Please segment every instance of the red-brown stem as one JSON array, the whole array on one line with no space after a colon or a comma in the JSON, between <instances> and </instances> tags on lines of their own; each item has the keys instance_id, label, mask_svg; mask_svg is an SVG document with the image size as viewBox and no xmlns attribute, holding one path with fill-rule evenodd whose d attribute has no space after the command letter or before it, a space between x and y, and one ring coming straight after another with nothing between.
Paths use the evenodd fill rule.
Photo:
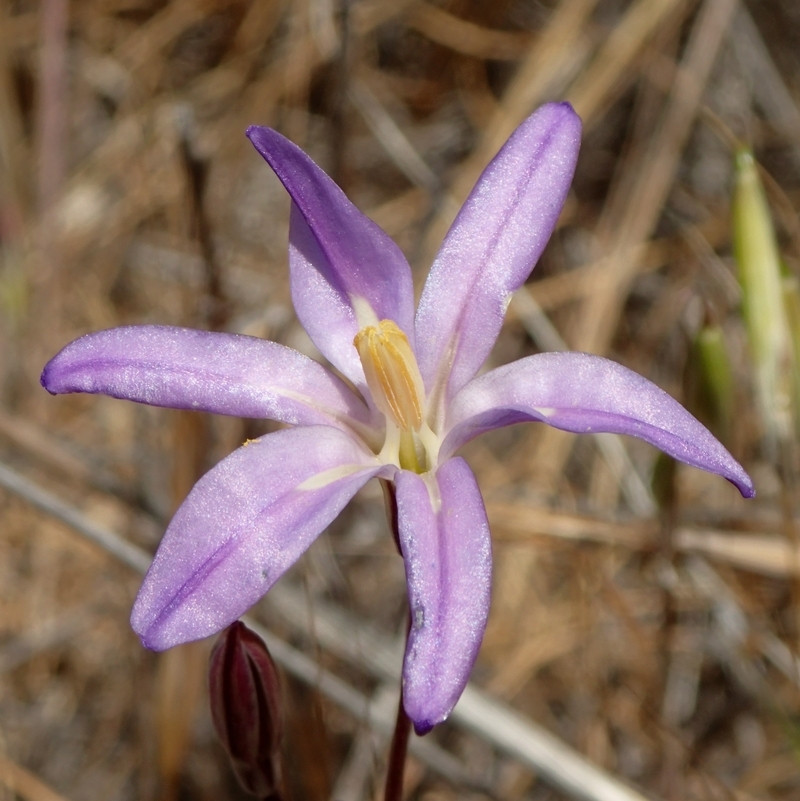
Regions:
<instances>
[{"instance_id":1,"label":"red-brown stem","mask_svg":"<svg viewBox=\"0 0 800 801\"><path fill-rule=\"evenodd\" d=\"M403 782L405 765L411 726L411 722L404 709L402 689L402 684L401 689L396 722L390 749L388 763L384 797L384 801L401 801L403 793ZM382 480L381 484L384 492L388 520L398 551L402 557L399 537L397 505L395 489L393 483ZM410 630L411 622L409 616L407 631L407 637Z\"/></svg>"},{"instance_id":2,"label":"red-brown stem","mask_svg":"<svg viewBox=\"0 0 800 801\"><path fill-rule=\"evenodd\" d=\"M404 709L402 691L401 691L396 722L389 755L384 797L384 801L401 801L403 794L403 782L405 765L411 726L411 722Z\"/></svg>"}]
</instances>

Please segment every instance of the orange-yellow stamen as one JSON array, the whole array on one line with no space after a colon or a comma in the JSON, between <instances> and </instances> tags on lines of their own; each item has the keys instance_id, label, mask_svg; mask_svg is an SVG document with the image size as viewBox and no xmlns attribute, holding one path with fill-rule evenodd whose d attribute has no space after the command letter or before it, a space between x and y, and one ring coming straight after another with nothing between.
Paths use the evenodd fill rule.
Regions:
<instances>
[{"instance_id":1,"label":"orange-yellow stamen","mask_svg":"<svg viewBox=\"0 0 800 801\"><path fill-rule=\"evenodd\" d=\"M404 332L391 320L383 320L376 326L368 326L360 330L353 340L363 366L368 387L378 408L401 429L407 431L419 431L423 418L423 384L415 356Z\"/></svg>"}]
</instances>

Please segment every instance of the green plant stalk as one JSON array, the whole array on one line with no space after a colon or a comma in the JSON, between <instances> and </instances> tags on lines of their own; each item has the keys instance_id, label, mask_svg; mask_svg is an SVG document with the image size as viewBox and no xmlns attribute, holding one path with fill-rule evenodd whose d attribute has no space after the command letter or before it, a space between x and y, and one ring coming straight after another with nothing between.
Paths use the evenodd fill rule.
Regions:
<instances>
[{"instance_id":1,"label":"green plant stalk","mask_svg":"<svg viewBox=\"0 0 800 801\"><path fill-rule=\"evenodd\" d=\"M795 276L786 276L783 280L784 299L794 356L791 372L793 396L793 407L796 436L800 437L800 283Z\"/></svg>"},{"instance_id":2,"label":"green plant stalk","mask_svg":"<svg viewBox=\"0 0 800 801\"><path fill-rule=\"evenodd\" d=\"M780 257L775 233L765 194L752 153L742 148L736 155L736 177L733 201L733 233L734 251L743 298L742 305L754 370L756 399L768 445L772 451L777 444L791 436L792 352L781 275Z\"/></svg>"},{"instance_id":3,"label":"green plant stalk","mask_svg":"<svg viewBox=\"0 0 800 801\"><path fill-rule=\"evenodd\" d=\"M722 330L719 325L710 325L703 328L698 335L695 345L700 364L699 365L702 375L703 389L708 399L710 413L714 418L713 423L719 434L725 440L729 440L733 419L735 389L732 369Z\"/></svg>"}]
</instances>

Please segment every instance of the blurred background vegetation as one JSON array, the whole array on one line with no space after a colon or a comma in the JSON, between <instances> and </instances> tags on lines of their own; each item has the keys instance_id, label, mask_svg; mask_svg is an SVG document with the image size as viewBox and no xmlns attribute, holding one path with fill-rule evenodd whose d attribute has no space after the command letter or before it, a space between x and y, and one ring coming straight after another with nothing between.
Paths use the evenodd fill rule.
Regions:
<instances>
[{"instance_id":1,"label":"blurred background vegetation","mask_svg":"<svg viewBox=\"0 0 800 801\"><path fill-rule=\"evenodd\" d=\"M468 732L458 719L435 730L408 766L408 796L417 799L792 799L800 797L800 670L797 413L800 249L800 6L793 0L120 0L0 0L0 630L0 799L242 799L211 729L204 687L208 642L156 656L143 650L127 624L140 575L83 536L94 525L152 553L171 514L199 475L267 424L160 410L96 397L51 398L37 383L42 366L66 341L91 330L132 323L176 324L265 336L315 355L291 308L287 267L288 197L243 136L247 124L272 125L308 151L405 250L420 287L438 244L480 171L518 123L545 100L570 99L585 122L585 136L577 176L560 225L531 280L514 298L491 364L563 347L608 355L657 382L710 425L755 479L759 497L746 503L721 479L665 461L640 441L578 437L535 425L498 432L464 449L484 491L496 548L493 614L473 679L490 701ZM291 799L367 799L379 792L388 735L324 684L332 677L379 712L391 687L374 658L403 637L405 592L402 566L387 530L378 487L369 487L253 614L313 667L286 672L285 794ZM550 759L516 753L492 734L508 707L570 748L566 782ZM610 780L602 787L568 766L588 762Z\"/></svg>"}]
</instances>

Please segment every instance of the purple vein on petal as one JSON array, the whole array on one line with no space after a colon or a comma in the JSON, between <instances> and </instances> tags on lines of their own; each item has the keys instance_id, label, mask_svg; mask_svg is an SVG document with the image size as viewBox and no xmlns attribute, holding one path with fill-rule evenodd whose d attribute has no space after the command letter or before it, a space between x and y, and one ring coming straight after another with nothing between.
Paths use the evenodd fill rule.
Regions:
<instances>
[{"instance_id":1,"label":"purple vein on petal","mask_svg":"<svg viewBox=\"0 0 800 801\"><path fill-rule=\"evenodd\" d=\"M254 126L247 130L248 137L282 182L293 201L290 230L290 261L293 299L299 319L320 351L349 378L363 384L363 372L352 345L353 339L360 327L354 303L357 299L367 303L378 319L392 319L413 339L414 296L410 267L399 248L383 230L358 210L337 185L298 147L272 129Z\"/></svg>"},{"instance_id":2,"label":"purple vein on petal","mask_svg":"<svg viewBox=\"0 0 800 801\"><path fill-rule=\"evenodd\" d=\"M245 417L274 419L289 424L324 424L366 432L371 417L363 403L344 383L323 366L296 351L276 343L249 336L207 332L168 326L133 326L116 328L87 335L69 344L47 364L42 375L42 383L52 394L83 392L106 395L158 406L211 412Z\"/></svg>"},{"instance_id":3,"label":"purple vein on petal","mask_svg":"<svg viewBox=\"0 0 800 801\"><path fill-rule=\"evenodd\" d=\"M573 176L580 143L580 120L568 104L547 104L534 113L513 134L481 176L446 237L423 290L416 318L417 347L422 374L428 391L444 393L444 403L474 375L488 355L501 328L509 296L526 280L543 250L557 222Z\"/></svg>"},{"instance_id":4,"label":"purple vein on petal","mask_svg":"<svg viewBox=\"0 0 800 801\"><path fill-rule=\"evenodd\" d=\"M448 460L437 472L423 478L406 470L396 474L399 538L406 567L411 623L403 670L403 693L405 709L420 735L448 717L466 685L481 643L489 610L491 583L491 540L483 502L474 475L462 458Z\"/></svg>"},{"instance_id":5,"label":"purple vein on petal","mask_svg":"<svg viewBox=\"0 0 800 801\"><path fill-rule=\"evenodd\" d=\"M390 472L350 436L329 426L311 426L279 431L241 447L211 470L197 483L172 520L136 600L130 622L146 646L158 650L213 634L240 616L272 586L371 477Z\"/></svg>"}]
</instances>

